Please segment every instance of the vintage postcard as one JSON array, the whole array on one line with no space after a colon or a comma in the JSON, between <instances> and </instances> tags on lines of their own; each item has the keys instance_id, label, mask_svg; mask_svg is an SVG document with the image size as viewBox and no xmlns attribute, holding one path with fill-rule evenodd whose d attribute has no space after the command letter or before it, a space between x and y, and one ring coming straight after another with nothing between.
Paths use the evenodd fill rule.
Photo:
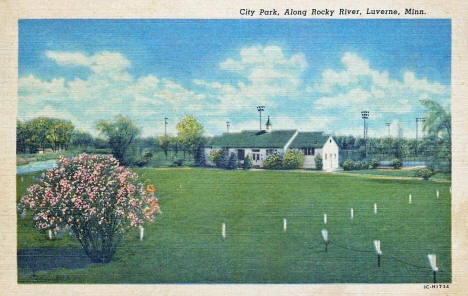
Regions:
<instances>
[{"instance_id":1,"label":"vintage postcard","mask_svg":"<svg viewBox=\"0 0 468 296\"><path fill-rule=\"evenodd\" d=\"M2 217L12 227L2 227L0 235L6 255L0 269L11 294L60 289L78 292L77 284L86 286L80 293L93 293L93 287L108 293L143 293L198 294L241 293L267 294L350 293L428 293L457 294L464 290L463 243L465 232L463 192L464 145L459 145L465 131L466 104L460 71L466 54L466 20L450 2L439 10L431 3L409 6L388 3L380 8L370 4L314 5L299 2L293 5L247 3L193 9L193 2L170 6L142 2L129 10L106 12L105 2L88 11L60 3L54 13L44 6L17 6L16 16L7 28L16 65L12 76L14 100L5 101L10 113L6 122L5 169L11 170L2 203L8 210Z\"/></svg>"}]
</instances>

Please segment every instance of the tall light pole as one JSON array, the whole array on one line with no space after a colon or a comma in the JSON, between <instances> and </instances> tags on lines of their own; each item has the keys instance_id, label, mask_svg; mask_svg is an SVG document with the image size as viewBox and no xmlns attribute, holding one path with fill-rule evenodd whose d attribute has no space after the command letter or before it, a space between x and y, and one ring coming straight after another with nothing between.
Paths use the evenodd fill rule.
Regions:
<instances>
[{"instance_id":1,"label":"tall light pole","mask_svg":"<svg viewBox=\"0 0 468 296\"><path fill-rule=\"evenodd\" d=\"M229 133L230 121L228 121L230 120L226 121L227 133Z\"/></svg>"},{"instance_id":2,"label":"tall light pole","mask_svg":"<svg viewBox=\"0 0 468 296\"><path fill-rule=\"evenodd\" d=\"M388 136L390 139L390 127L391 123L390 122L386 122L385 125L387 126L388 132Z\"/></svg>"},{"instance_id":3,"label":"tall light pole","mask_svg":"<svg viewBox=\"0 0 468 296\"><path fill-rule=\"evenodd\" d=\"M369 111L361 111L361 115L363 120L363 136L365 140L367 139L368 129L366 121L369 117Z\"/></svg>"},{"instance_id":4,"label":"tall light pole","mask_svg":"<svg viewBox=\"0 0 468 296\"><path fill-rule=\"evenodd\" d=\"M260 124L260 131L262 130L261 121L261 112L265 110L265 106L257 106L257 111L259 112Z\"/></svg>"},{"instance_id":5,"label":"tall light pole","mask_svg":"<svg viewBox=\"0 0 468 296\"><path fill-rule=\"evenodd\" d=\"M367 158L367 123L366 121L369 117L369 111L365 110L360 112L363 120L363 133L365 149L365 157Z\"/></svg>"},{"instance_id":6,"label":"tall light pole","mask_svg":"<svg viewBox=\"0 0 468 296\"><path fill-rule=\"evenodd\" d=\"M167 122L168 118L166 116L164 119L165 131L164 135L167 136L167 128L168 120Z\"/></svg>"}]
</instances>

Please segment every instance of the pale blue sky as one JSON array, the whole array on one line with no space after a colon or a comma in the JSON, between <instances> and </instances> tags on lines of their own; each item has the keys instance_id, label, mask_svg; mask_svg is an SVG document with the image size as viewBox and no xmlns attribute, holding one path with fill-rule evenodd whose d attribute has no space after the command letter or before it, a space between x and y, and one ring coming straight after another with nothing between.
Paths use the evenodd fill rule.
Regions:
<instances>
[{"instance_id":1,"label":"pale blue sky","mask_svg":"<svg viewBox=\"0 0 468 296\"><path fill-rule=\"evenodd\" d=\"M274 129L320 130L337 134L362 134L360 110L370 109L369 136L386 134L385 122L392 122L392 133L396 133L398 121L403 127L407 137L414 137L414 118L424 115L419 100L426 98L437 100L448 108L450 104L450 75L451 27L450 20L324 20L302 19L297 20L20 20L19 25L19 118L25 120L39 116L51 116L69 119L78 127L96 134L93 122L123 114L135 120L146 137L160 135L164 129L164 116L169 117L169 131L174 133L176 122L188 114L196 116L206 128L207 134L214 135L226 131L225 120L231 120L231 131L258 128L258 113L255 106L261 104L266 106L265 116L271 115Z\"/></svg>"}]
</instances>

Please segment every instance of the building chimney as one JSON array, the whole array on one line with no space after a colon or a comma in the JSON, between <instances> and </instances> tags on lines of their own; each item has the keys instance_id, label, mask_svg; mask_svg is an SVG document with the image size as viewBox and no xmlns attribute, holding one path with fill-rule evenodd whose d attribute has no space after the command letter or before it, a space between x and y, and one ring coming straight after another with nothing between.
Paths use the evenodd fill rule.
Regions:
<instances>
[{"instance_id":1,"label":"building chimney","mask_svg":"<svg viewBox=\"0 0 468 296\"><path fill-rule=\"evenodd\" d=\"M266 123L266 132L271 132L272 130L272 125L270 120L270 116L268 116L268 119Z\"/></svg>"}]
</instances>

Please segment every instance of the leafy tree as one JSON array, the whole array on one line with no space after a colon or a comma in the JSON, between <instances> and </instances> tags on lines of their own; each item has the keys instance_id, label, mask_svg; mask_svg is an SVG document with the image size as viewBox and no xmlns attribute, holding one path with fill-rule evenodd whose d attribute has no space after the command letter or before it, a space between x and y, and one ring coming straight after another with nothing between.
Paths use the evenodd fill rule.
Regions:
<instances>
[{"instance_id":1,"label":"leafy tree","mask_svg":"<svg viewBox=\"0 0 468 296\"><path fill-rule=\"evenodd\" d=\"M71 144L78 147L82 149L91 146L93 143L93 137L88 133L81 130L75 130L72 135L71 138Z\"/></svg>"},{"instance_id":2,"label":"leafy tree","mask_svg":"<svg viewBox=\"0 0 468 296\"><path fill-rule=\"evenodd\" d=\"M195 159L195 166L200 167L204 167L206 162L205 155L205 149L203 143L200 143L197 147L194 157Z\"/></svg>"},{"instance_id":3,"label":"leafy tree","mask_svg":"<svg viewBox=\"0 0 468 296\"><path fill-rule=\"evenodd\" d=\"M159 137L158 138L158 144L159 146L164 152L166 160L168 159L168 152L170 148L171 144L174 140L173 137L169 136L161 136Z\"/></svg>"},{"instance_id":4,"label":"leafy tree","mask_svg":"<svg viewBox=\"0 0 468 296\"><path fill-rule=\"evenodd\" d=\"M28 138L28 132L25 125L22 121L18 120L17 119L16 132L16 146L17 152L24 153L26 153L27 148L27 144L26 142Z\"/></svg>"},{"instance_id":5,"label":"leafy tree","mask_svg":"<svg viewBox=\"0 0 468 296\"><path fill-rule=\"evenodd\" d=\"M238 167L238 159L236 154L232 152L229 157L229 159L227 164L226 169L231 170L236 170Z\"/></svg>"},{"instance_id":6,"label":"leafy tree","mask_svg":"<svg viewBox=\"0 0 468 296\"><path fill-rule=\"evenodd\" d=\"M221 168L227 168L229 159L228 149L222 149L219 157L216 162L216 167Z\"/></svg>"},{"instance_id":7,"label":"leafy tree","mask_svg":"<svg viewBox=\"0 0 468 296\"><path fill-rule=\"evenodd\" d=\"M47 132L46 137L51 146L54 151L56 151L61 148L65 149L68 147L74 128L73 124L70 121L52 118L48 120L50 120L50 126Z\"/></svg>"},{"instance_id":8,"label":"leafy tree","mask_svg":"<svg viewBox=\"0 0 468 296\"><path fill-rule=\"evenodd\" d=\"M126 164L125 157L126 152L129 147L139 134L139 130L135 123L129 118L124 116L119 116L112 120L102 120L97 123L97 127L101 134L105 135L112 150L112 154L123 164Z\"/></svg>"},{"instance_id":9,"label":"leafy tree","mask_svg":"<svg viewBox=\"0 0 468 296\"><path fill-rule=\"evenodd\" d=\"M297 150L291 149L286 152L282 161L282 168L287 169L295 169L302 168L304 163L305 158L303 153Z\"/></svg>"},{"instance_id":10,"label":"leafy tree","mask_svg":"<svg viewBox=\"0 0 468 296\"><path fill-rule=\"evenodd\" d=\"M442 138L446 137L451 138L451 115L450 111L446 111L441 105L434 101L430 100L421 100L422 105L427 109L425 116L425 121L423 127L424 131L428 133L429 136L438 137Z\"/></svg>"},{"instance_id":11,"label":"leafy tree","mask_svg":"<svg viewBox=\"0 0 468 296\"><path fill-rule=\"evenodd\" d=\"M26 142L30 145L38 147L44 151L47 146L48 142L48 134L49 130L52 126L53 122L49 118L45 117L39 117L26 122L26 129L28 130L29 136Z\"/></svg>"},{"instance_id":12,"label":"leafy tree","mask_svg":"<svg viewBox=\"0 0 468 296\"><path fill-rule=\"evenodd\" d=\"M176 127L178 132L178 137L182 145L194 156L197 146L203 141L203 135L204 129L202 125L194 116L188 116L178 123Z\"/></svg>"},{"instance_id":13,"label":"leafy tree","mask_svg":"<svg viewBox=\"0 0 468 296\"><path fill-rule=\"evenodd\" d=\"M251 169L252 167L252 161L250 157L250 155L248 155L244 158L243 169L246 170Z\"/></svg>"}]
</instances>

